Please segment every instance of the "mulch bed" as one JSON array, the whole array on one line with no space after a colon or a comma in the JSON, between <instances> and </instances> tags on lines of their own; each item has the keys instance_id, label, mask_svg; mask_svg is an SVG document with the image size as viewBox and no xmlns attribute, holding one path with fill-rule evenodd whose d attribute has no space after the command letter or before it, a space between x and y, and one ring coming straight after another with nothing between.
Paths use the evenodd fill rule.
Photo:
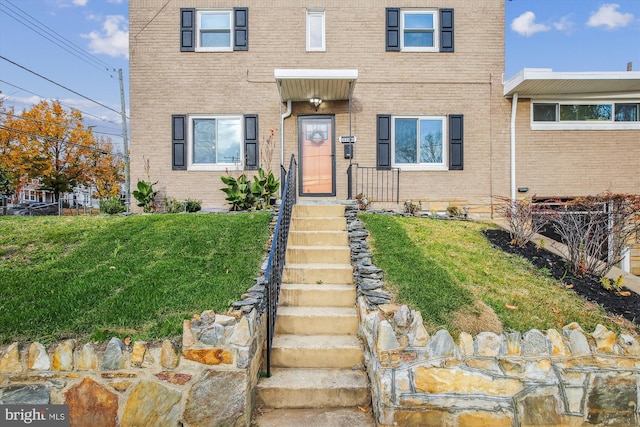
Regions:
<instances>
[{"instance_id":1,"label":"mulch bed","mask_svg":"<svg viewBox=\"0 0 640 427\"><path fill-rule=\"evenodd\" d=\"M505 252L518 255L526 259L538 268L548 270L553 278L560 281L568 286L573 285L572 290L587 300L598 304L611 314L623 317L636 325L640 325L640 295L630 290L631 296L619 296L613 292L605 290L597 277L593 276L577 277L568 272L564 258L554 254L544 249L539 248L531 242L521 248L511 244L511 238L508 232L503 230L488 229L483 232L493 246ZM625 287L623 291L630 291Z\"/></svg>"}]
</instances>

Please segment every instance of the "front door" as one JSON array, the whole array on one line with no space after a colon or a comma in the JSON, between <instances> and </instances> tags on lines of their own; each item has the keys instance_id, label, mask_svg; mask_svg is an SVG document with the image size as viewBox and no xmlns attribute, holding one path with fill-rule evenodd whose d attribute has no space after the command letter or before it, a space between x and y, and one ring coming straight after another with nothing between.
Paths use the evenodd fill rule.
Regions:
<instances>
[{"instance_id":1,"label":"front door","mask_svg":"<svg viewBox=\"0 0 640 427\"><path fill-rule=\"evenodd\" d=\"M334 116L299 116L298 129L299 138L300 180L300 196L335 196L335 152L334 129Z\"/></svg>"}]
</instances>

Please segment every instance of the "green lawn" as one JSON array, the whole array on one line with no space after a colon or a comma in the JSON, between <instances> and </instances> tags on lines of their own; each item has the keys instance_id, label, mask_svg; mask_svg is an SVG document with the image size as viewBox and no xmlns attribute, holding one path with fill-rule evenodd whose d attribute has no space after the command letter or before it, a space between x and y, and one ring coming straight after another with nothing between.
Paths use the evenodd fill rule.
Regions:
<instances>
[{"instance_id":1,"label":"green lawn","mask_svg":"<svg viewBox=\"0 0 640 427\"><path fill-rule=\"evenodd\" d=\"M370 241L373 251L373 262L385 271L385 282L397 296L396 300L420 311L429 330L446 328L455 334L464 331L475 333L485 330L527 331L534 328L542 330L561 327L571 322L578 322L585 331L593 331L598 322L617 332L620 327L607 318L603 310L585 301L519 257L507 254L491 246L480 231L493 225L468 221L449 221L370 214L362 214L361 219L371 234Z\"/></svg>"},{"instance_id":2,"label":"green lawn","mask_svg":"<svg viewBox=\"0 0 640 427\"><path fill-rule=\"evenodd\" d=\"M101 340L114 336L153 340L181 335L182 320L205 310L224 311L253 284L268 245L270 213L245 213L229 215L199 214L151 215L120 217L97 216L91 217L0 217L0 338L0 342L35 341L46 343L68 337Z\"/></svg>"}]
</instances>

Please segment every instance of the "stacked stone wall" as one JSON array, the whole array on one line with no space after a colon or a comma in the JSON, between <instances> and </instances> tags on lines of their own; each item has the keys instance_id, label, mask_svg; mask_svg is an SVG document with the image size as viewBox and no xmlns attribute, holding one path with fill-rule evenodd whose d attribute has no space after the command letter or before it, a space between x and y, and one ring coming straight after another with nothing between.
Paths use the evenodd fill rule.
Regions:
<instances>
[{"instance_id":1,"label":"stacked stone wall","mask_svg":"<svg viewBox=\"0 0 640 427\"><path fill-rule=\"evenodd\" d=\"M166 340L160 343L130 342L112 338L106 346L90 343L81 344L72 339L46 347L39 343L15 343L0 349L0 404L69 404L70 426L92 427L125 426L246 426L250 425L264 341L264 319L253 309L246 313L239 310L227 315L218 314L208 311L184 322L182 344Z\"/></svg>"},{"instance_id":2,"label":"stacked stone wall","mask_svg":"<svg viewBox=\"0 0 640 427\"><path fill-rule=\"evenodd\" d=\"M368 234L359 221L355 209L347 212L355 281L358 287L357 305L360 319L360 333L365 345L365 363L371 381L373 408L378 425L427 426L573 426L596 425L640 426L640 345L635 337L625 334L618 335L600 325L590 334L575 323L565 326L561 331L555 330L502 333L481 332L474 337L462 332L456 341L446 330L437 331L432 337L426 330L420 313L409 309L406 305L394 304L390 294L383 289L382 271L372 264L366 240Z\"/></svg>"}]
</instances>

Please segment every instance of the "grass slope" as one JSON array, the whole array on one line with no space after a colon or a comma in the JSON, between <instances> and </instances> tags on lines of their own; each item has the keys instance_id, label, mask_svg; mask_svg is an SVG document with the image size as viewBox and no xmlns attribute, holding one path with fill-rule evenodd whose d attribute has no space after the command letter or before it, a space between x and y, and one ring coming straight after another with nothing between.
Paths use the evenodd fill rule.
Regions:
<instances>
[{"instance_id":1,"label":"grass slope","mask_svg":"<svg viewBox=\"0 0 640 427\"><path fill-rule=\"evenodd\" d=\"M176 336L181 333L182 320L206 309L223 311L251 285L266 251L270 213L251 213L230 215L161 215L118 217L0 217L0 342L6 343L14 340L48 342L71 336L102 340L114 335L129 335L137 339L157 339Z\"/></svg>"},{"instance_id":2,"label":"grass slope","mask_svg":"<svg viewBox=\"0 0 640 427\"><path fill-rule=\"evenodd\" d=\"M507 254L492 247L480 231L492 225L467 221L448 221L369 214L363 214L361 219L371 234L374 263L385 271L386 282L397 291L397 300L421 311L426 325L432 329L447 328L455 334L463 330L474 333L485 330L486 319L496 315L503 329L524 332L534 328L542 330L561 327L571 322L577 322L587 331L592 331L599 322L613 330L620 330L619 326L606 317L604 310L580 298L518 256ZM490 306L492 313L483 313L482 307Z\"/></svg>"}]
</instances>

